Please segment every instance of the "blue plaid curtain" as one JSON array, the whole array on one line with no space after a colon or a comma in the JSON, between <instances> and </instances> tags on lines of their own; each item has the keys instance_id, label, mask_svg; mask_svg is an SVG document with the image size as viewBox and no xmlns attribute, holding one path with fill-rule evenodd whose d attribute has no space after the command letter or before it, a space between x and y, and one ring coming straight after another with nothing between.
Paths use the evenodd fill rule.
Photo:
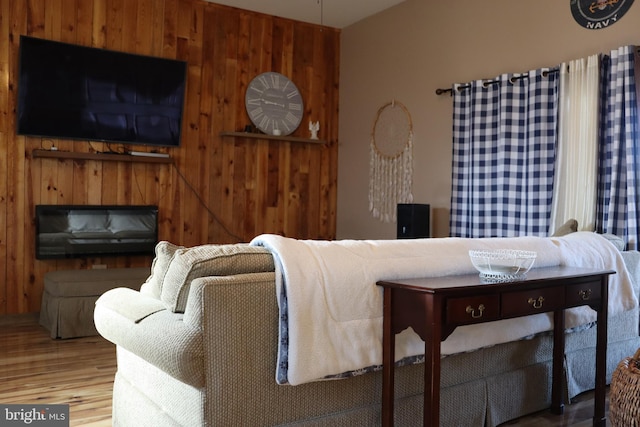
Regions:
<instances>
[{"instance_id":1,"label":"blue plaid curtain","mask_svg":"<svg viewBox=\"0 0 640 427\"><path fill-rule=\"evenodd\" d=\"M475 81L467 85L454 85L452 198L451 202L450 233L452 237L508 237L524 235L547 235L550 219L550 208L552 199L556 142L557 138L558 73L547 69L539 69L522 76L510 74L501 75L492 82Z\"/></svg>"},{"instance_id":2,"label":"blue plaid curtain","mask_svg":"<svg viewBox=\"0 0 640 427\"><path fill-rule=\"evenodd\" d=\"M596 231L603 233L612 233L624 238L628 248L637 250L639 246L640 220L638 186L640 182L640 159L638 121L638 109L634 68L634 46L626 46L613 51L608 55L603 55L601 62L601 100L598 202L596 212Z\"/></svg>"}]
</instances>

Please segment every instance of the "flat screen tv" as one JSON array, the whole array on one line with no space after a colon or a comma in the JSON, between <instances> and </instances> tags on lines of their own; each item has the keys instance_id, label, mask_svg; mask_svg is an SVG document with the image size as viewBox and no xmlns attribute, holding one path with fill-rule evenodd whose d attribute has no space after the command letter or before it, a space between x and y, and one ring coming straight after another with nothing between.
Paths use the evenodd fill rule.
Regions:
<instances>
[{"instance_id":1,"label":"flat screen tv","mask_svg":"<svg viewBox=\"0 0 640 427\"><path fill-rule=\"evenodd\" d=\"M179 146L186 85L186 62L80 46L25 36L20 36L17 117L17 133L22 135L161 146Z\"/></svg>"}]
</instances>

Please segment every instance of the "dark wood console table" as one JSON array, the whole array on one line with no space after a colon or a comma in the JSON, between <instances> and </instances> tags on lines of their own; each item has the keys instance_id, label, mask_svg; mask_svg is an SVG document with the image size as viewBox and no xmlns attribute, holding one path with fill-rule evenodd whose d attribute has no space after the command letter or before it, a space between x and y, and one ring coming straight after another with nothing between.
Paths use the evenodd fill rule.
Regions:
<instances>
[{"instance_id":1,"label":"dark wood console table","mask_svg":"<svg viewBox=\"0 0 640 427\"><path fill-rule=\"evenodd\" d=\"M477 274L431 278L382 281L377 283L384 288L382 426L393 426L395 335L410 326L425 342L424 426L439 426L440 382L440 344L459 326L486 322L547 312L554 312L554 330L563 333L554 333L551 412L558 414L563 413L563 363L565 343L565 326L564 309L586 305L597 311L597 335L594 410L593 426L602 427L606 426L605 409L608 288L608 277L616 271L566 267L532 269L522 280L505 283L483 283Z\"/></svg>"}]
</instances>

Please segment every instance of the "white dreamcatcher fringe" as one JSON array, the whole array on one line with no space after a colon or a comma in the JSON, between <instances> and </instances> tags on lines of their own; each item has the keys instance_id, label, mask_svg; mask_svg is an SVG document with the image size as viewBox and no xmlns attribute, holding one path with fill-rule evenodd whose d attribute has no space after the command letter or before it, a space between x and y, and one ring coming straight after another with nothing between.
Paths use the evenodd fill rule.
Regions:
<instances>
[{"instance_id":1,"label":"white dreamcatcher fringe","mask_svg":"<svg viewBox=\"0 0 640 427\"><path fill-rule=\"evenodd\" d=\"M394 157L384 156L376 147L372 138L370 149L370 172L369 195L369 209L373 217L387 223L396 221L398 203L409 203L413 202L412 189L412 134L410 134L408 142L402 152Z\"/></svg>"}]
</instances>

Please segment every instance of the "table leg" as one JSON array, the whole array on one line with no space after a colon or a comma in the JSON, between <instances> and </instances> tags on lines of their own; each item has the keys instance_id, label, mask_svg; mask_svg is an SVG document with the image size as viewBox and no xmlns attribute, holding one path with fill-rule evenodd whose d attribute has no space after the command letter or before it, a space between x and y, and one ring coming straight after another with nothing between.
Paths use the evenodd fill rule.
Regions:
<instances>
[{"instance_id":1,"label":"table leg","mask_svg":"<svg viewBox=\"0 0 640 427\"><path fill-rule=\"evenodd\" d=\"M552 399L551 412L558 415L563 414L564 408L564 391L563 387L564 383L563 379L564 375L565 328L565 321L564 310L556 310L554 313L554 336L553 357L552 380Z\"/></svg>"},{"instance_id":2,"label":"table leg","mask_svg":"<svg viewBox=\"0 0 640 427\"><path fill-rule=\"evenodd\" d=\"M601 304L600 308L597 312L597 331L596 354L595 388L594 405L594 410L593 427L606 427L605 405L606 391L606 370L607 348L607 328L608 306L608 276L601 277Z\"/></svg>"},{"instance_id":3,"label":"table leg","mask_svg":"<svg viewBox=\"0 0 640 427\"><path fill-rule=\"evenodd\" d=\"M382 423L383 427L392 427L394 423L394 384L395 334L393 330L393 312L392 308L393 302L393 290L385 286L383 300L383 351L383 374L382 385L383 389L382 408Z\"/></svg>"},{"instance_id":4,"label":"table leg","mask_svg":"<svg viewBox=\"0 0 640 427\"><path fill-rule=\"evenodd\" d=\"M424 404L423 425L426 427L439 427L440 391L440 375L441 343L442 337L441 324L435 320L441 318L441 309L439 300L434 302L434 296L424 295L425 301L425 326L424 330L426 335L425 344L425 359Z\"/></svg>"}]
</instances>

